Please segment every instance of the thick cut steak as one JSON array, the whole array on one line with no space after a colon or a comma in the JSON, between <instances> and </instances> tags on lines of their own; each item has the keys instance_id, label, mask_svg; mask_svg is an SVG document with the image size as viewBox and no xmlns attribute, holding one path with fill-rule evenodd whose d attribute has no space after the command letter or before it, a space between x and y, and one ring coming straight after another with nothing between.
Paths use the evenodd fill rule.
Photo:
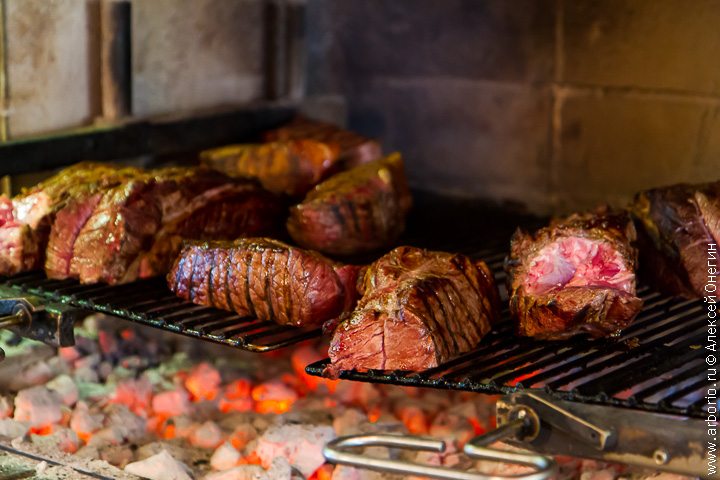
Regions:
<instances>
[{"instance_id":1,"label":"thick cut steak","mask_svg":"<svg viewBox=\"0 0 720 480\"><path fill-rule=\"evenodd\" d=\"M60 211L70 204L90 202L96 201L95 194L106 190L128 179L140 174L140 170L128 167L124 168L101 164L79 163L62 171L37 185L24 191L12 199L0 195L0 275L10 275L29 270L40 268L43 264L50 228ZM82 215L87 211L77 204L69 215ZM62 251L58 255L65 255L65 248L59 247ZM72 221L66 218L60 221ZM55 255L51 251L48 256Z\"/></svg>"},{"instance_id":2,"label":"thick cut steak","mask_svg":"<svg viewBox=\"0 0 720 480\"><path fill-rule=\"evenodd\" d=\"M202 164L233 177L240 177L256 179L268 190L274 193L295 196L303 195L324 178L334 164L338 157L337 147L312 140L289 140L263 144L233 145L205 151L201 155Z\"/></svg>"},{"instance_id":3,"label":"thick cut steak","mask_svg":"<svg viewBox=\"0 0 720 480\"><path fill-rule=\"evenodd\" d=\"M698 185L683 184L649 190L636 195L631 210L639 230L641 271L649 282L664 292L689 297L704 296L708 277L708 244L713 243L717 245L720 238L720 182Z\"/></svg>"},{"instance_id":4,"label":"thick cut steak","mask_svg":"<svg viewBox=\"0 0 720 480\"><path fill-rule=\"evenodd\" d=\"M69 260L57 264L47 273L53 278L76 278L85 283L103 282L115 284L167 273L180 248L182 239L227 239L245 235L264 234L274 229L279 222L281 206L275 197L248 181L231 179L217 172L192 168L169 168L146 172L102 193L89 216L83 204L83 215L68 215L78 221L54 225L51 239L62 239L74 234L75 238ZM55 248L51 242L47 250Z\"/></svg>"},{"instance_id":5,"label":"thick cut steak","mask_svg":"<svg viewBox=\"0 0 720 480\"><path fill-rule=\"evenodd\" d=\"M499 317L499 301L498 292L490 270L484 262L471 260L463 255L431 251L405 246L393 250L368 267L358 285L362 295L356 309L337 326L333 335L329 352L331 363L326 373L333 377L343 370L365 371L371 369L419 371L434 367L475 347Z\"/></svg>"},{"instance_id":6,"label":"thick cut steak","mask_svg":"<svg viewBox=\"0 0 720 480\"><path fill-rule=\"evenodd\" d=\"M339 157L345 169L382 158L382 148L378 142L347 130L342 129L334 125L302 117L298 117L290 123L277 129L266 132L265 139L269 141L280 141L310 139L336 146L339 151Z\"/></svg>"},{"instance_id":7,"label":"thick cut steak","mask_svg":"<svg viewBox=\"0 0 720 480\"><path fill-rule=\"evenodd\" d=\"M399 154L392 154L386 158L365 164L335 175L315 187L300 204L292 208L287 224L290 235L301 246L329 254L350 255L372 251L392 245L404 230L406 215L412 202L405 176L402 159Z\"/></svg>"},{"instance_id":8,"label":"thick cut steak","mask_svg":"<svg viewBox=\"0 0 720 480\"><path fill-rule=\"evenodd\" d=\"M320 325L353 309L357 295L356 284L359 267L336 263L316 253L289 246L279 241L265 238L248 238L229 242L191 242L184 247L167 277L170 289L180 297L198 304L234 311L243 316L252 316L262 320L297 326Z\"/></svg>"},{"instance_id":9,"label":"thick cut steak","mask_svg":"<svg viewBox=\"0 0 720 480\"><path fill-rule=\"evenodd\" d=\"M507 262L510 310L518 321L518 334L544 339L559 339L585 332L597 337L616 334L630 324L642 307L642 300L636 296L635 271L638 253L632 244L635 238L635 230L627 213L614 213L601 209L594 213L576 214L554 222L532 235L519 230L512 237L510 257Z\"/></svg>"}]
</instances>

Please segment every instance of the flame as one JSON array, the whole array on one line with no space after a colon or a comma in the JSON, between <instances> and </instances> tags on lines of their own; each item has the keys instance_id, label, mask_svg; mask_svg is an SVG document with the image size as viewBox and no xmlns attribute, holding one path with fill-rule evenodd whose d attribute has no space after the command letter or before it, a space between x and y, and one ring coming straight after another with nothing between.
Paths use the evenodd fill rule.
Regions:
<instances>
[{"instance_id":1,"label":"flame","mask_svg":"<svg viewBox=\"0 0 720 480\"><path fill-rule=\"evenodd\" d=\"M486 429L477 417L469 417L468 419L471 424L473 427L475 435L480 435L485 433Z\"/></svg>"}]
</instances>

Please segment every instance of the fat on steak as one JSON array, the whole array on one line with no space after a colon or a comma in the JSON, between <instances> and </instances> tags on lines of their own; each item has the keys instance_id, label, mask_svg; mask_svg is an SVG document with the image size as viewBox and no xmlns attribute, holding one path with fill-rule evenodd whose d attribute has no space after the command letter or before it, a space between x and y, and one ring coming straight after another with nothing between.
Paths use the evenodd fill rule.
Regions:
<instances>
[{"instance_id":1,"label":"fat on steak","mask_svg":"<svg viewBox=\"0 0 720 480\"><path fill-rule=\"evenodd\" d=\"M303 195L324 178L334 165L338 157L338 147L308 139L271 142L263 144L232 145L206 151L201 154L201 162L205 165L233 177L239 177L257 179L263 187L274 193L295 196Z\"/></svg>"},{"instance_id":2,"label":"fat on steak","mask_svg":"<svg viewBox=\"0 0 720 480\"><path fill-rule=\"evenodd\" d=\"M170 289L180 297L200 305L212 306L269 321L296 326L320 325L351 310L355 304L357 296L356 284L359 267L334 262L317 253L290 246L276 240L265 238L248 238L230 242L191 242L185 246L176 260L167 278Z\"/></svg>"},{"instance_id":3,"label":"fat on steak","mask_svg":"<svg viewBox=\"0 0 720 480\"><path fill-rule=\"evenodd\" d=\"M332 176L309 192L303 202L291 208L287 228L292 238L301 246L332 255L350 255L373 251L392 245L404 230L406 215L410 208L412 201L405 177L403 162L400 154L395 153L385 158L371 162Z\"/></svg>"},{"instance_id":4,"label":"fat on steak","mask_svg":"<svg viewBox=\"0 0 720 480\"><path fill-rule=\"evenodd\" d=\"M705 289L708 273L708 244L712 243L716 244L716 250L720 239L720 181L697 185L682 184L648 190L640 193L635 197L631 210L637 226L640 248L641 272L649 283L666 293L692 298L706 295Z\"/></svg>"},{"instance_id":5,"label":"fat on steak","mask_svg":"<svg viewBox=\"0 0 720 480\"><path fill-rule=\"evenodd\" d=\"M561 339L585 332L595 337L613 335L625 328L632 322L642 307L642 300L636 296L636 277L637 251L633 245L636 234L628 213L622 212L613 213L604 208L592 213L576 214L554 222L531 235L519 229L512 238L510 256L506 263L511 312L518 322L518 331L520 335L544 339Z\"/></svg>"},{"instance_id":6,"label":"fat on steak","mask_svg":"<svg viewBox=\"0 0 720 480\"><path fill-rule=\"evenodd\" d=\"M311 139L333 146L339 150L339 158L343 168L350 168L382 158L382 149L379 142L350 131L342 129L331 124L299 116L290 123L277 129L266 132L265 141L281 141Z\"/></svg>"},{"instance_id":7,"label":"fat on steak","mask_svg":"<svg viewBox=\"0 0 720 480\"><path fill-rule=\"evenodd\" d=\"M25 190L11 199L5 196L0 196L0 275L11 275L42 267L45 257L45 251L51 226L56 219L56 215L70 204L77 202L95 201L100 193L140 173L140 169L84 162L65 169L35 186Z\"/></svg>"},{"instance_id":8,"label":"fat on steak","mask_svg":"<svg viewBox=\"0 0 720 480\"><path fill-rule=\"evenodd\" d=\"M474 261L463 255L430 251L404 245L393 250L368 267L358 284L362 296L355 310L338 325L334 332L329 351L331 362L326 373L332 377L344 370L366 371L370 369L418 371L434 367L475 347L499 318L499 298L497 288L490 270L483 261Z\"/></svg>"},{"instance_id":9,"label":"fat on steak","mask_svg":"<svg viewBox=\"0 0 720 480\"><path fill-rule=\"evenodd\" d=\"M204 169L176 167L147 171L104 192L90 214L73 216L74 222L53 226L48 251L54 251L54 242L76 232L71 254L64 250L65 255L48 273L51 278L77 278L83 283L104 282L110 284L117 284L167 273L180 248L183 239L227 239L245 235L266 234L278 225L282 209L276 198L249 181L231 179L219 173Z\"/></svg>"}]
</instances>

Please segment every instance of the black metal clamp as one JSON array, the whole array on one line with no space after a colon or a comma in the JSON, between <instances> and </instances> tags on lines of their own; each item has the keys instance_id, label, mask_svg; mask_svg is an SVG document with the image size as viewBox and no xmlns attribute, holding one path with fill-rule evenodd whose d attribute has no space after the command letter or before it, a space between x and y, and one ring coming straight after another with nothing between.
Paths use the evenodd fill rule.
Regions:
<instances>
[{"instance_id":1,"label":"black metal clamp","mask_svg":"<svg viewBox=\"0 0 720 480\"><path fill-rule=\"evenodd\" d=\"M20 335L40 341L52 346L63 347L74 345L74 334L73 330L75 322L87 314L83 311L72 306L50 302L38 296L24 294L19 296L17 291L4 287L0 287L0 329L9 329ZM3 358L5 353L0 349L0 350Z\"/></svg>"}]
</instances>

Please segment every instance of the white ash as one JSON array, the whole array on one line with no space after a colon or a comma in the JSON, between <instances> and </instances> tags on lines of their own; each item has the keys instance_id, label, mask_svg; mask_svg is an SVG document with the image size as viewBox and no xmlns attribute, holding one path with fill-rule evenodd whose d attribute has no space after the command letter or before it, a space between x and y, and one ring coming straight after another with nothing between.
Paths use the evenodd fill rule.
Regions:
<instances>
[{"instance_id":1,"label":"white ash","mask_svg":"<svg viewBox=\"0 0 720 480\"><path fill-rule=\"evenodd\" d=\"M169 454L165 449L157 454L144 460L127 464L124 469L126 472L151 480L192 480L191 470L183 463L178 461Z\"/></svg>"},{"instance_id":2,"label":"white ash","mask_svg":"<svg viewBox=\"0 0 720 480\"><path fill-rule=\"evenodd\" d=\"M269 465L274 458L281 457L285 458L307 478L324 463L322 449L326 443L335 438L335 434L332 427L326 426L291 425L271 426L262 436L258 438L256 450L258 457L262 460L264 465Z\"/></svg>"},{"instance_id":3,"label":"white ash","mask_svg":"<svg viewBox=\"0 0 720 480\"><path fill-rule=\"evenodd\" d=\"M367 447L363 453L377 457L424 461L462 469L486 468L506 473L512 469L494 465L479 465L459 453L468 437L491 426L496 398L463 392L450 392L350 382L331 382L304 374L305 362L324 357L322 346L304 345L270 357L236 351L148 329L126 329L128 324L98 315L87 320L78 335L76 346L55 352L48 347L24 340L5 348L9 358L0 364L0 379L7 378L14 387L0 391L0 441L63 463L68 463L115 478L136 478L116 467L154 465L151 460L186 465L179 474L198 479L229 480L240 478L270 480L290 478L291 472L300 471L304 477L339 480L395 480L398 476L347 467L324 465L321 450L330 437L357 433L408 433L442 436L448 443L447 453L429 454L378 447ZM572 459L562 465L563 478L579 479L582 474L603 476L615 466ZM56 471L74 479L63 467L49 467L43 477L53 479ZM629 478L651 478L644 472L623 475ZM40 420L54 419L48 426ZM62 453L76 448L76 454Z\"/></svg>"}]
</instances>

